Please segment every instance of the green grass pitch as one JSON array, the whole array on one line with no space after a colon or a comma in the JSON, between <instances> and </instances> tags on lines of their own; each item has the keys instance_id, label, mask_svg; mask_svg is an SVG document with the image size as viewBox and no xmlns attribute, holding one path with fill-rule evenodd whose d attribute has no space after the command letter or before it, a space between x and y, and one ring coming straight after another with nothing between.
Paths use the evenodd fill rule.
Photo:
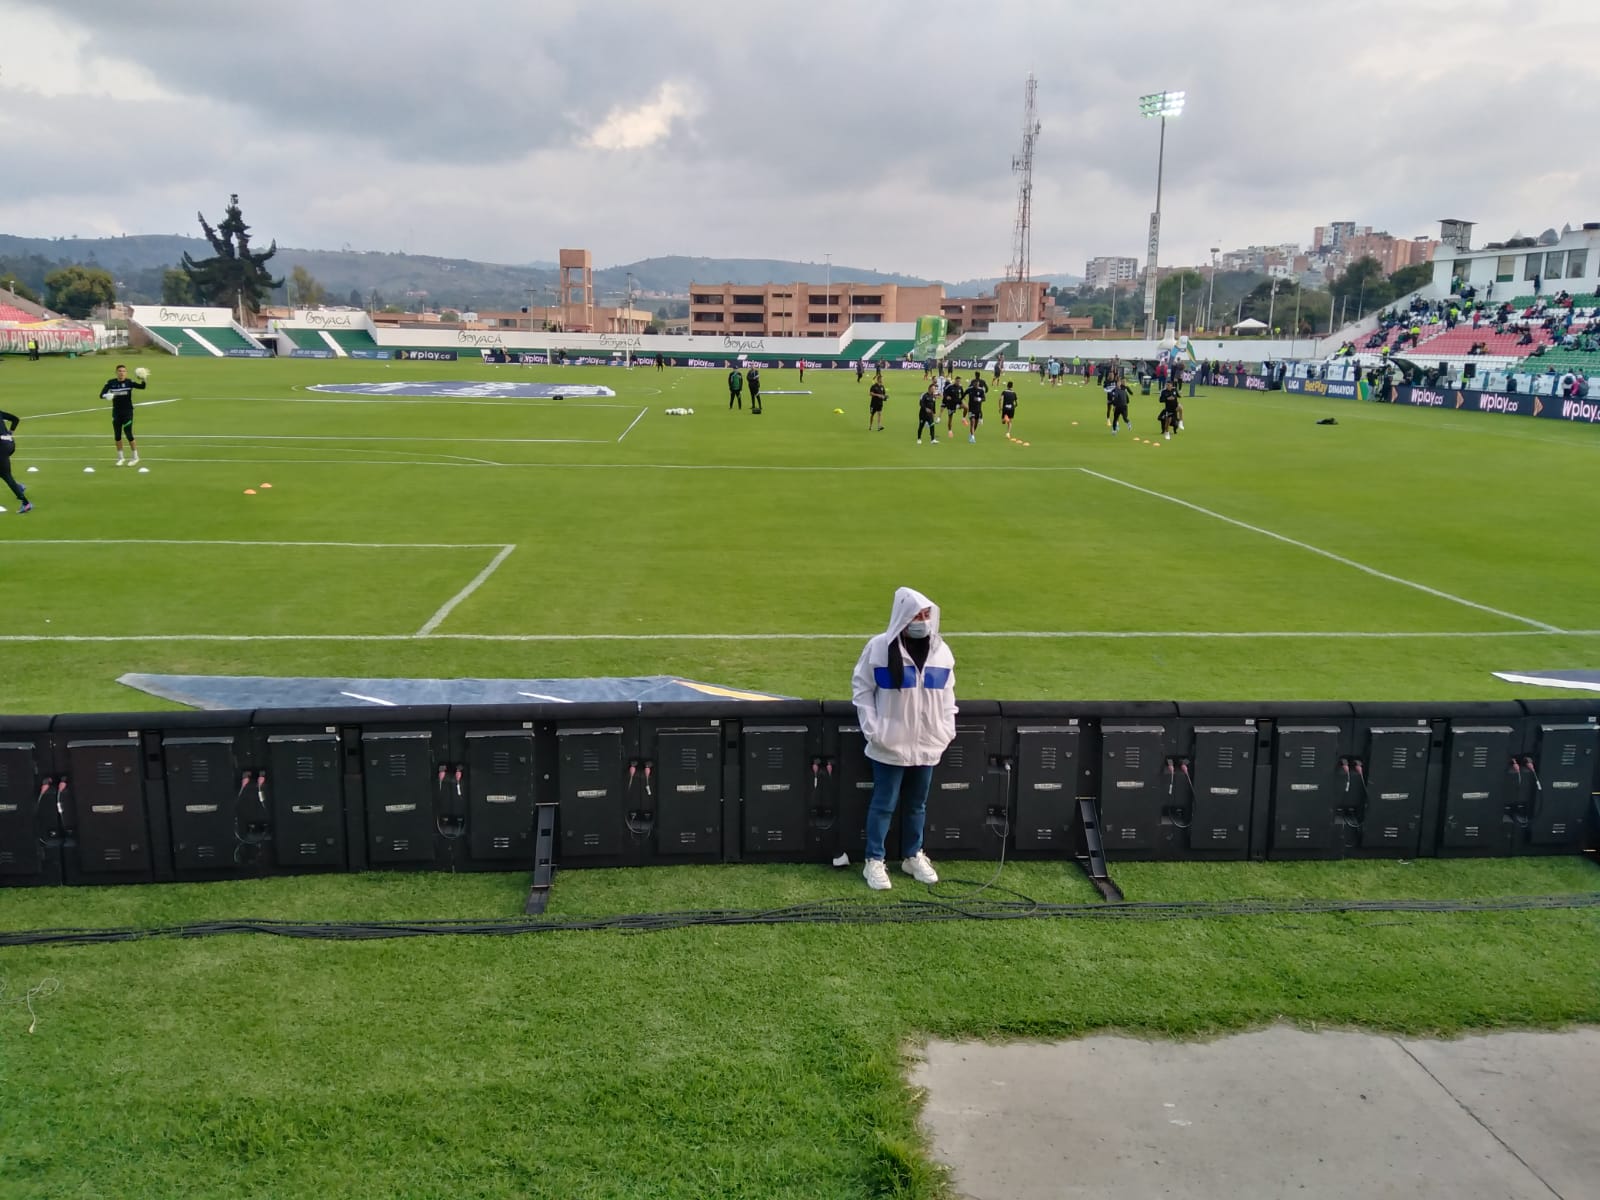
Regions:
<instances>
[{"instance_id":1,"label":"green grass pitch","mask_svg":"<svg viewBox=\"0 0 1600 1200\"><path fill-rule=\"evenodd\" d=\"M1592 428L1218 390L1186 401L1187 431L1156 447L1155 400L1135 396L1133 433L1111 437L1094 389L1020 381L1019 446L990 417L977 442L912 443L921 374L890 373L886 433L867 433L865 389L846 373L768 371L766 413L728 412L721 373L337 361L205 362L141 355L154 374L135 422L146 474L114 466L107 407L95 397L113 358L0 364L0 408L22 415L15 465L38 509L0 515L5 712L38 713L163 707L115 681L124 671L517 677L665 673L807 697L844 697L861 638L883 626L894 587L914 584L941 603L963 697L1486 699L1538 694L1494 680L1492 670L1595 666L1600 640L1590 502L1600 443ZM1600 1021L1600 915L1595 911L1315 916L1141 924L1046 921L855 927L805 926L337 943L235 937L0 952L5 1002L47 976L61 987L34 1007L0 1002L0 1197L938 1197L944 1187L919 1130L903 1062L921 1036L1054 1037L1107 1028L1192 1036L1284 1019L1427 1032ZM515 914L525 878L373 875L0 893L0 927L151 925L232 916L344 919ZM1596 891L1593 865L1568 861L1123 865L1115 871L1130 899L1341 895L1445 898ZM864 892L858 875L815 866L562 872L551 912L566 915L716 906L763 907ZM316 382L423 380L602 382L617 396L576 402L333 397L305 390ZM1008 864L1000 882L1044 901L1094 897L1062 864Z\"/></svg>"},{"instance_id":2,"label":"green grass pitch","mask_svg":"<svg viewBox=\"0 0 1600 1200\"><path fill-rule=\"evenodd\" d=\"M335 361L180 361L141 354L154 373L135 422L147 475L114 466L107 407L95 397L109 359L8 363L0 373L0 407L23 415L15 463L38 509L3 517L9 711L136 709L157 703L114 682L125 671L447 676L672 673L803 696L842 697L861 637L882 628L894 587L913 584L941 603L964 695L986 697L1480 699L1530 693L1492 678L1492 670L1579 666L1600 647L1600 593L1593 586L1596 537L1575 515L1600 463L1600 441L1589 428L1215 390L1187 402L1187 431L1158 445L1154 400L1136 396L1134 430L1112 437L1095 388L1022 380L1016 444L991 413L975 446L961 436L918 447L912 439L921 373L890 373L886 432L867 433L865 391L847 372L767 371L770 395L763 416L728 411L721 373ZM316 382L419 380L602 382L617 395L578 401L329 396L305 390ZM515 547L477 587L461 595L507 545Z\"/></svg>"}]
</instances>

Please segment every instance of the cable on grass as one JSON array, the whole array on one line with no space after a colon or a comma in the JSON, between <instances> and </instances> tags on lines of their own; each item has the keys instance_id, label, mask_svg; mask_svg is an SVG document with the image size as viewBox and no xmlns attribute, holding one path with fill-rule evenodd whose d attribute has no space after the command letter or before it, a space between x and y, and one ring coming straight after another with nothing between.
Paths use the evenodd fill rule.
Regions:
<instances>
[{"instance_id":1,"label":"cable on grass","mask_svg":"<svg viewBox=\"0 0 1600 1200\"><path fill-rule=\"evenodd\" d=\"M0 976L0 1006L13 1005L24 1005L31 1019L26 1033L34 1034L39 1020L34 1008L34 1001L43 999L53 995L60 989L60 980L54 977L46 977L18 996L6 997L9 981L5 976Z\"/></svg>"},{"instance_id":2,"label":"cable on grass","mask_svg":"<svg viewBox=\"0 0 1600 1200\"><path fill-rule=\"evenodd\" d=\"M991 897L930 897L886 903L852 899L821 900L768 909L707 909L585 917L450 918L359 922L317 922L243 918L144 928L50 928L0 932L0 946L73 945L105 944L165 938L194 938L247 933L325 941L473 935L488 936L606 931L644 933L703 927L792 925L874 925L967 920L986 921L1056 919L1135 923L1277 916L1377 913L1475 914L1600 909L1600 892L1548 896L1500 897L1471 900L1420 900L1240 899L1236 900L1062 904L1027 899L1004 900Z\"/></svg>"}]
</instances>

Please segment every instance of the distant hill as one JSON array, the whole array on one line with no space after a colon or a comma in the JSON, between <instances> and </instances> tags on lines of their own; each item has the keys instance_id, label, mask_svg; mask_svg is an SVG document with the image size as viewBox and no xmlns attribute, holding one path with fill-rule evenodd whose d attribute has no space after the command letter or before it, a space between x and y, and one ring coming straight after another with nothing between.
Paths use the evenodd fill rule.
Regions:
<instances>
[{"instance_id":1,"label":"distant hill","mask_svg":"<svg viewBox=\"0 0 1600 1200\"><path fill-rule=\"evenodd\" d=\"M1006 277L990 277L945 284L947 295L960 296L991 294L996 284L1003 281ZM1070 287L1082 283L1082 277L1070 274L1033 273L1031 277L1035 282L1044 282L1053 287Z\"/></svg>"},{"instance_id":2,"label":"distant hill","mask_svg":"<svg viewBox=\"0 0 1600 1200\"><path fill-rule=\"evenodd\" d=\"M280 246L271 266L276 274L286 278L295 266L303 266L327 290L331 303L347 303L356 292L365 303L375 291L385 303L465 309L503 309L550 303L559 275L556 265L543 262L515 265L398 252L308 249ZM105 268L118 280L120 298L134 302L159 302L162 272L177 265L185 252L202 259L212 253L205 239L168 235L137 235L113 238L29 238L0 233L0 275L11 273L42 293L44 276L62 264L79 263ZM631 272L635 292L687 298L690 282L751 285L769 282L846 282L916 286L934 282L920 277L833 264L764 259L727 259L664 255L595 270L596 300L603 304L620 304ZM994 279L945 284L949 295L966 295L992 289ZM1076 276L1040 276L1051 282L1076 282ZM641 308L658 306L643 300Z\"/></svg>"}]
</instances>

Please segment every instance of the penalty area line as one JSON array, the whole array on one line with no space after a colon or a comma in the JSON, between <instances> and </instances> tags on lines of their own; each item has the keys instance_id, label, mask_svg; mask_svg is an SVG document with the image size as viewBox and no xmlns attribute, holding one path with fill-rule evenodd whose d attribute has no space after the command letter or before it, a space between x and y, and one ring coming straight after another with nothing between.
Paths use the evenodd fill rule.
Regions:
<instances>
[{"instance_id":1,"label":"penalty area line","mask_svg":"<svg viewBox=\"0 0 1600 1200\"><path fill-rule=\"evenodd\" d=\"M106 404L95 407L49 413L34 414L26 418L29 422L47 418L94 413L101 413L106 411ZM139 407L161 405L177 402L181 397L174 397L166 399L138 401L134 406ZM102 435L91 435L97 437Z\"/></svg>"},{"instance_id":2,"label":"penalty area line","mask_svg":"<svg viewBox=\"0 0 1600 1200\"><path fill-rule=\"evenodd\" d=\"M1438 598L1551 633L1567 632L1556 626L1476 602L1421 583L1382 571L1346 557L1259 526L1253 525L1171 495L1163 493L1087 468L1081 468L1084 474L1191 510L1234 526L1284 543L1328 559L1380 579L1414 589Z\"/></svg>"},{"instance_id":3,"label":"penalty area line","mask_svg":"<svg viewBox=\"0 0 1600 1200\"><path fill-rule=\"evenodd\" d=\"M415 636L419 638L430 636L451 613L460 604L472 595L478 588L482 586L516 548L515 544L508 544L503 546L486 567L477 574L465 587L438 609L420 629Z\"/></svg>"},{"instance_id":4,"label":"penalty area line","mask_svg":"<svg viewBox=\"0 0 1600 1200\"><path fill-rule=\"evenodd\" d=\"M648 407L643 407L622 433L616 440L619 444L648 412Z\"/></svg>"}]
</instances>

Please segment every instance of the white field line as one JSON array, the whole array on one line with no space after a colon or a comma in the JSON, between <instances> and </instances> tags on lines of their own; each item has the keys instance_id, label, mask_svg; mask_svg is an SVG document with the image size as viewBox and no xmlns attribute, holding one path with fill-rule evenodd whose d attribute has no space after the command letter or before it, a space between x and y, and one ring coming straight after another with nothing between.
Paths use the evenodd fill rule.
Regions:
<instances>
[{"instance_id":1,"label":"white field line","mask_svg":"<svg viewBox=\"0 0 1600 1200\"><path fill-rule=\"evenodd\" d=\"M50 413L36 414L27 417L26 420L33 421L47 418L107 412L107 405L103 403L96 407ZM160 405L176 402L182 398L174 397L168 399L139 401L134 403L136 407Z\"/></svg>"},{"instance_id":2,"label":"white field line","mask_svg":"<svg viewBox=\"0 0 1600 1200\"><path fill-rule=\"evenodd\" d=\"M466 642L503 643L668 642L864 641L874 633L764 633L558 634L264 634L0 635L0 643L284 643L307 642L394 643L448 640ZM1481 640L1561 637L1568 638L1600 638L1600 629L1583 630L1429 631L1408 632L1368 631L970 631L950 633L951 640L986 639L1036 640L1045 639L1111 640L1136 639L1163 640L1221 639L1390 640Z\"/></svg>"},{"instance_id":3,"label":"white field line","mask_svg":"<svg viewBox=\"0 0 1600 1200\"><path fill-rule=\"evenodd\" d=\"M132 544L138 545L274 547L315 547L361 549L448 549L475 550L491 548L505 548L505 543L417 543L251 540L180 539L20 539L6 543L10 546L44 545L57 546Z\"/></svg>"},{"instance_id":4,"label":"white field line","mask_svg":"<svg viewBox=\"0 0 1600 1200\"><path fill-rule=\"evenodd\" d=\"M647 406L640 409L638 414L623 432L616 440L619 444L627 435L649 411Z\"/></svg>"},{"instance_id":5,"label":"white field line","mask_svg":"<svg viewBox=\"0 0 1600 1200\"><path fill-rule=\"evenodd\" d=\"M868 473L879 472L1008 473L1017 472L1054 473L1077 472L1085 469L1074 465L1044 466L1009 466L977 464L966 466L931 463L905 466L883 465L844 466L830 465L714 464L552 462L526 462L522 463L495 463L496 468L517 469L650 470L673 471L737 471L799 473ZM196 464L244 464L283 466L313 465L346 467L367 465L378 466L401 465L419 467L477 468L480 464L465 462L432 462L412 460L267 458L174 456L157 458L148 452L141 455L141 461L173 466ZM82 458L29 455L24 461L36 463L82 463ZM600 444L592 440L548 439L552 442L568 444Z\"/></svg>"},{"instance_id":6,"label":"white field line","mask_svg":"<svg viewBox=\"0 0 1600 1200\"><path fill-rule=\"evenodd\" d=\"M339 443L358 442L452 444L535 444L566 443L607 444L607 439L515 438L469 438L429 436L265 435L251 434L161 434L161 441L188 441L208 443L251 442L334 442ZM72 440L103 440L103 435L76 433L47 435L52 442Z\"/></svg>"},{"instance_id":7,"label":"white field line","mask_svg":"<svg viewBox=\"0 0 1600 1200\"><path fill-rule=\"evenodd\" d=\"M1299 548L1386 581L1402 585L1451 602L1552 633L1565 632L1557 626L1478 603L1450 593L1370 567L1357 561L1267 529L1241 521L1182 499L1150 489L1086 468L1081 468L1085 474L1180 506L1235 526Z\"/></svg>"},{"instance_id":8,"label":"white field line","mask_svg":"<svg viewBox=\"0 0 1600 1200\"><path fill-rule=\"evenodd\" d=\"M375 697L368 696L348 691L341 691L340 695L385 707L397 707L396 702L390 701Z\"/></svg>"},{"instance_id":9,"label":"white field line","mask_svg":"<svg viewBox=\"0 0 1600 1200\"><path fill-rule=\"evenodd\" d=\"M418 631L416 637L425 637L431 634L450 614L457 606L472 595L498 568L516 548L515 544L505 544L484 569L479 572L465 587L438 609Z\"/></svg>"}]
</instances>

